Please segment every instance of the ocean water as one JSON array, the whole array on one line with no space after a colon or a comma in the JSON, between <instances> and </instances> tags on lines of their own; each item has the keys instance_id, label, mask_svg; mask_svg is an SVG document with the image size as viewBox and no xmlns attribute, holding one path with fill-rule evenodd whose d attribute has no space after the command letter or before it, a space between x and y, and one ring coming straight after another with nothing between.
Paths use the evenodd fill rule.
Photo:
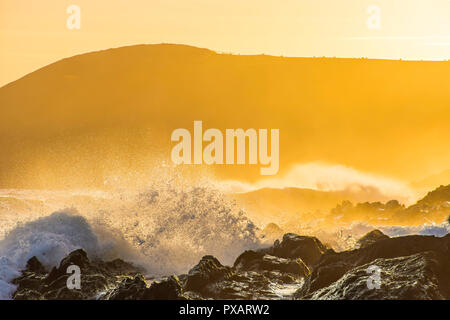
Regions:
<instances>
[{"instance_id":1,"label":"ocean water","mask_svg":"<svg viewBox=\"0 0 450 320\"><path fill-rule=\"evenodd\" d=\"M19 275L29 258L35 256L48 268L58 265L62 258L75 249L84 248L91 259L100 258L105 260L120 258L132 262L145 268L148 274L153 276L185 273L205 255L213 254L224 264L232 264L237 256L245 250L260 247L262 243L257 235L257 228L234 202L215 189L198 185L180 186L167 183L152 186L141 192L126 193L117 191L93 194L78 192L52 192L3 190L4 195L0 199L0 299L10 299L15 287L9 282Z\"/></svg>"},{"instance_id":2,"label":"ocean water","mask_svg":"<svg viewBox=\"0 0 450 320\"><path fill-rule=\"evenodd\" d=\"M169 179L151 183L144 188L129 190L125 188L105 191L0 190L0 299L10 299L15 287L10 281L18 276L30 258L36 256L48 269L59 264L62 258L74 250L81 248L85 250L91 259L99 258L105 260L120 258L145 268L148 276L155 276L185 273L205 255L213 255L226 265L232 265L237 256L245 250L258 248L267 245L266 239L259 238L260 231L236 202L225 193L210 185L202 183L179 183ZM362 235L376 228L391 236L414 234L442 236L450 231L449 224L414 226L374 226L355 221L337 232L312 226L306 235L314 235L324 242L333 240L337 250L350 249ZM278 288L282 291L289 288Z\"/></svg>"}]
</instances>

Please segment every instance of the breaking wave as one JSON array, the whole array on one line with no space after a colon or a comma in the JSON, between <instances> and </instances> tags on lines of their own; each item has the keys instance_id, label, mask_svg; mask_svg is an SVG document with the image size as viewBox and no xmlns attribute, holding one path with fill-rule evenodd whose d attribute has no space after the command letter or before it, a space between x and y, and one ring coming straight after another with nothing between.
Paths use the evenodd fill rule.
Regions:
<instances>
[{"instance_id":1,"label":"breaking wave","mask_svg":"<svg viewBox=\"0 0 450 320\"><path fill-rule=\"evenodd\" d=\"M32 214L33 220L27 221L27 213L10 214L9 218L19 222L8 230L2 230L4 237L0 241L0 299L9 299L16 288L9 281L18 276L31 256L36 256L48 268L57 265L64 256L76 249L83 248L91 258L111 259L120 258L130 261L145 268L148 274L153 276L185 273L206 254L213 254L224 263L231 264L243 250L255 248L261 245L257 233L257 228L234 202L218 191L204 186L176 186L168 184L150 187L144 192L129 194L112 192L108 197L95 198L86 196L68 197L67 203L73 207L48 214L42 213L39 218ZM51 200L47 199L46 204L51 207ZM10 222L3 225L14 225Z\"/></svg>"}]
</instances>

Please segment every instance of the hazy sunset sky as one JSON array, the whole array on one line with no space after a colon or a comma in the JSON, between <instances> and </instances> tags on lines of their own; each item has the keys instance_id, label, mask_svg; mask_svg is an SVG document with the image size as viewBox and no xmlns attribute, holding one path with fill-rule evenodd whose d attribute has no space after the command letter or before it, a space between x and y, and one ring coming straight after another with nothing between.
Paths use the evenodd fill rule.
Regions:
<instances>
[{"instance_id":1,"label":"hazy sunset sky","mask_svg":"<svg viewBox=\"0 0 450 320\"><path fill-rule=\"evenodd\" d=\"M426 59L441 60L450 58L450 0L342 0L225 0L111 0L42 0L38 1L20 0L0 0L0 86L59 59L90 51L141 43L181 43L212 49L217 51L244 54L264 53L274 55L307 57L312 56L363 57L397 59ZM69 15L66 11L68 6L74 4L81 8L81 30L70 30L65 26ZM367 8L376 5L380 11L379 28L369 28L367 22L371 15Z\"/></svg>"}]
</instances>

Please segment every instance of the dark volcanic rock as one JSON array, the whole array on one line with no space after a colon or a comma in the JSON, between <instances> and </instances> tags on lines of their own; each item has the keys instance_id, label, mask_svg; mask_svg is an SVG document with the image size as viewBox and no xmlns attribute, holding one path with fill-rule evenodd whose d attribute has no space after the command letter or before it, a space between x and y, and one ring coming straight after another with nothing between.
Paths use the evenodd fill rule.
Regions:
<instances>
[{"instance_id":1,"label":"dark volcanic rock","mask_svg":"<svg viewBox=\"0 0 450 320\"><path fill-rule=\"evenodd\" d=\"M17 291L16 292L13 297L15 301L16 300L43 300L43 298L42 294L38 291L24 288L23 290Z\"/></svg>"},{"instance_id":2,"label":"dark volcanic rock","mask_svg":"<svg viewBox=\"0 0 450 320\"><path fill-rule=\"evenodd\" d=\"M292 234L286 234L281 243L277 241L273 247L256 251L246 251L236 261L233 268L222 265L214 256L206 256L185 275L168 277L151 283L149 287L144 277L138 274L131 277L123 277L130 268L124 261L117 260L106 263L99 261L93 264L82 250L75 251L63 260L58 268L54 268L45 278L46 289L42 298L49 299L65 298L76 299L85 299L89 297L96 297L103 299L208 299L279 299L291 294L301 287L310 270L300 257L305 258L312 266L327 249L315 237L302 237ZM78 291L68 290L64 287L68 277L64 270L73 263L80 266L83 276L82 281L83 285L82 289L87 289L88 295L82 290ZM122 280L111 283L109 275L122 276Z\"/></svg>"},{"instance_id":3,"label":"dark volcanic rock","mask_svg":"<svg viewBox=\"0 0 450 320\"><path fill-rule=\"evenodd\" d=\"M175 274L162 280L156 281L152 283L150 287L147 291L144 297L145 299L156 300L175 300L184 299L182 287L178 278Z\"/></svg>"},{"instance_id":4,"label":"dark volcanic rock","mask_svg":"<svg viewBox=\"0 0 450 320\"><path fill-rule=\"evenodd\" d=\"M51 270L46 279L46 283L50 283L54 281L63 276L68 278L67 270L70 265L77 265L80 269L82 273L88 269L90 265L90 261L85 250L79 249L72 252L60 262L60 267L55 267Z\"/></svg>"},{"instance_id":5,"label":"dark volcanic rock","mask_svg":"<svg viewBox=\"0 0 450 320\"><path fill-rule=\"evenodd\" d=\"M287 259L273 256L266 254L263 252L258 252L249 250L251 251L246 251L237 258L234 264L233 268L239 271L278 271L284 273L289 273L304 277L310 274L309 268L305 265L301 259Z\"/></svg>"},{"instance_id":6,"label":"dark volcanic rock","mask_svg":"<svg viewBox=\"0 0 450 320\"><path fill-rule=\"evenodd\" d=\"M303 278L295 276L291 274L287 274L276 271L264 271L260 272L252 271L238 272L231 277L225 280L221 280L207 285L201 294L194 295L193 298L198 299L279 299L286 298L293 294L296 290L302 286L303 282ZM191 296L191 292L186 292L186 296Z\"/></svg>"},{"instance_id":7,"label":"dark volcanic rock","mask_svg":"<svg viewBox=\"0 0 450 320\"><path fill-rule=\"evenodd\" d=\"M117 288L113 290L110 294L104 297L105 299L114 300L142 300L145 292L147 288L147 284L143 275L139 274L134 277L125 278L118 286Z\"/></svg>"},{"instance_id":8,"label":"dark volcanic rock","mask_svg":"<svg viewBox=\"0 0 450 320\"><path fill-rule=\"evenodd\" d=\"M372 262L377 259L391 259L401 257L409 256L429 251L433 252L439 259L439 286L442 296L450 299L450 279L447 273L442 270L449 270L450 264L450 234L442 238L438 238L433 236L409 236L387 239L373 243L363 248L339 253L331 252L324 254L319 262L315 267L311 274L306 280L304 287L297 292L296 297L301 298L313 294L318 290L329 286L334 282L338 280L348 272L358 267ZM422 298L419 295L417 299Z\"/></svg>"},{"instance_id":9,"label":"dark volcanic rock","mask_svg":"<svg viewBox=\"0 0 450 320\"><path fill-rule=\"evenodd\" d=\"M368 233L358 240L358 241L355 246L355 249L367 247L369 245L382 240L390 238L379 230L376 229Z\"/></svg>"},{"instance_id":10,"label":"dark volcanic rock","mask_svg":"<svg viewBox=\"0 0 450 320\"><path fill-rule=\"evenodd\" d=\"M233 273L230 267L223 266L215 257L211 256L204 256L199 263L190 270L185 280L184 290L189 291L193 291L202 292L206 285L213 282L223 279L230 278L233 274Z\"/></svg>"},{"instance_id":11,"label":"dark volcanic rock","mask_svg":"<svg viewBox=\"0 0 450 320\"><path fill-rule=\"evenodd\" d=\"M184 291L186 297L197 299L279 299L295 292L303 283L303 278L309 274L309 269L300 258L293 259L276 257L265 252L269 249L256 251L247 251L240 255L235 262L233 268L228 267L221 265L217 259L211 256L206 256L190 271L188 275L183 276L184 282Z\"/></svg>"},{"instance_id":12,"label":"dark volcanic rock","mask_svg":"<svg viewBox=\"0 0 450 320\"><path fill-rule=\"evenodd\" d=\"M46 272L45 268L44 267L38 259L34 256L32 258L28 260L26 267L26 270L30 271L28 272L33 272L37 274L45 274Z\"/></svg>"},{"instance_id":13,"label":"dark volcanic rock","mask_svg":"<svg viewBox=\"0 0 450 320\"><path fill-rule=\"evenodd\" d=\"M103 297L112 300L174 300L185 299L182 292L182 288L179 280L177 276L170 276L154 282L148 287L144 277L142 275L138 275L133 278L124 279L114 291L108 295Z\"/></svg>"},{"instance_id":14,"label":"dark volcanic rock","mask_svg":"<svg viewBox=\"0 0 450 320\"><path fill-rule=\"evenodd\" d=\"M306 265L311 266L318 262L321 257L328 249L315 237L301 236L292 233L288 233L283 236L282 242L276 241L273 246L265 251L274 256L284 258L295 259L300 258Z\"/></svg>"},{"instance_id":15,"label":"dark volcanic rock","mask_svg":"<svg viewBox=\"0 0 450 320\"><path fill-rule=\"evenodd\" d=\"M119 280L118 277L135 275L143 270L119 259L110 262L96 261L91 261L84 250L80 249L71 253L61 261L59 267L54 267L47 275L43 266L36 257L31 258L27 264L27 268L22 271L22 275L11 282L17 286L17 290L13 295L13 299L89 299L96 298L99 294L116 286ZM67 289L67 280L72 274L67 272L70 265L75 265L80 267L81 277L81 289Z\"/></svg>"},{"instance_id":16,"label":"dark volcanic rock","mask_svg":"<svg viewBox=\"0 0 450 320\"><path fill-rule=\"evenodd\" d=\"M156 280L146 280L141 269L119 259L107 262L91 260L83 250L76 250L63 259L58 267L55 267L48 273L36 257L31 258L21 276L12 281L18 286L13 299L110 299L114 300L183 299L284 299L288 298L307 299L450 299L450 235L440 238L432 236L411 236L390 238L375 229L359 240L359 248L351 251L337 252L326 248L320 241L313 237L304 237L293 234L286 234L281 242L276 241L272 247L253 251L246 251L239 256L232 267L224 266L214 256L205 256L185 275L167 277ZM67 268L73 265L79 266L81 271L81 290L71 290L67 288ZM369 268L374 268L379 271L380 281L380 288L371 288L367 282L374 280Z\"/></svg>"},{"instance_id":17,"label":"dark volcanic rock","mask_svg":"<svg viewBox=\"0 0 450 320\"><path fill-rule=\"evenodd\" d=\"M442 261L434 252L425 252L409 256L389 259L377 259L368 264L363 265L348 272L336 282L303 298L306 299L328 299L326 300L356 299L360 300L365 299L415 300L420 299L427 300L431 299L438 300L446 299L440 291L441 282L440 275L442 272ZM378 289L374 284L373 280L368 278L374 274L370 267L380 269Z\"/></svg>"}]
</instances>

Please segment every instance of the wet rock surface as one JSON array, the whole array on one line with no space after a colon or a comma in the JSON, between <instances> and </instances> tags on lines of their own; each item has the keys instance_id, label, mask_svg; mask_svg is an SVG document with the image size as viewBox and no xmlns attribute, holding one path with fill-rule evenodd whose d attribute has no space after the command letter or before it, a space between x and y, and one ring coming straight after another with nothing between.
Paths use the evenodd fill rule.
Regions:
<instances>
[{"instance_id":1,"label":"wet rock surface","mask_svg":"<svg viewBox=\"0 0 450 320\"><path fill-rule=\"evenodd\" d=\"M132 278L126 278L120 283L116 289L102 297L102 299L115 300L182 300L186 299L182 294L182 288L179 280L177 276L171 276L155 281L148 285L143 275L139 274Z\"/></svg>"},{"instance_id":2,"label":"wet rock surface","mask_svg":"<svg viewBox=\"0 0 450 320\"><path fill-rule=\"evenodd\" d=\"M284 235L281 241L276 240L273 246L258 250L249 250L242 253L232 266L226 266L213 256L205 256L186 274L169 276L157 279L146 279L144 270L119 259L112 261L91 260L83 250L76 250L63 259L58 267L47 271L36 257L31 258L21 276L12 281L17 287L13 299L103 299L120 300L135 299L139 300L156 299L349 299L450 299L450 293L450 235L440 238L432 236L412 236L389 238L376 229L360 239L356 249L339 253L329 249L316 238L289 234ZM67 282L69 275L66 270L72 265L79 265L81 273L81 289L67 289Z\"/></svg>"},{"instance_id":3,"label":"wet rock surface","mask_svg":"<svg viewBox=\"0 0 450 320\"><path fill-rule=\"evenodd\" d=\"M355 246L355 249L363 248L368 246L378 241L384 240L390 238L379 230L374 230L361 237L358 241Z\"/></svg>"},{"instance_id":4,"label":"wet rock surface","mask_svg":"<svg viewBox=\"0 0 450 320\"><path fill-rule=\"evenodd\" d=\"M441 295L447 299L450 299L450 278L447 271L450 266L450 233L444 237L440 238L432 236L409 236L385 239L384 240L375 242L363 248L339 253L331 252L324 254L313 270L311 274L307 279L304 286L296 293L295 298L315 297L314 292L332 285L333 283L350 274L357 268L368 264L376 265L377 258L379 263L388 263L387 259L392 259L411 256L428 252L434 255L435 259L427 258L427 261L436 261L436 267L431 269L427 269L437 280L439 290ZM410 277L419 277L421 270L417 265L417 271L411 271ZM399 260L392 260L388 262L400 265L406 262ZM410 271L415 269L411 265L417 260L407 260L411 267ZM410 299L424 299L426 296L418 295ZM390 266L386 272L393 270L394 266ZM417 286L419 289L422 283L418 281ZM390 281L396 281L394 276ZM381 278L382 285L384 284L382 276Z\"/></svg>"},{"instance_id":5,"label":"wet rock surface","mask_svg":"<svg viewBox=\"0 0 450 320\"><path fill-rule=\"evenodd\" d=\"M438 275L443 262L432 252L425 252L409 256L387 259L377 259L368 264L363 265L349 271L337 281L326 287L318 290L302 298L305 299L319 300L324 299L328 300L353 299L373 299L380 300L384 299L399 300L424 299L425 300L441 300L446 298L440 290L441 280ZM380 274L376 274L378 268Z\"/></svg>"},{"instance_id":6,"label":"wet rock surface","mask_svg":"<svg viewBox=\"0 0 450 320\"><path fill-rule=\"evenodd\" d=\"M286 259L269 255L261 251L246 251L238 257L232 268L221 265L219 261L213 257L209 256L203 257L199 264L190 270L189 274L185 276L184 288L188 295L198 298L225 299L279 299L284 297L282 290L287 287L299 288L303 282L303 278L309 274L309 268L299 259Z\"/></svg>"},{"instance_id":7,"label":"wet rock surface","mask_svg":"<svg viewBox=\"0 0 450 320\"><path fill-rule=\"evenodd\" d=\"M297 275L301 277L305 277L309 275L310 271L303 261L299 258L295 259L287 259L274 256L262 252L250 251L246 251L238 257L235 262L234 267L236 270L243 271L275 271Z\"/></svg>"},{"instance_id":8,"label":"wet rock surface","mask_svg":"<svg viewBox=\"0 0 450 320\"><path fill-rule=\"evenodd\" d=\"M71 253L61 261L59 267L54 267L48 274L36 257L33 257L28 261L26 269L22 271L22 275L13 280L13 284L17 285L17 289L13 296L14 299L55 299L60 300L71 299L95 299L97 295L117 285L121 277L134 275L142 272L142 269L119 259L110 262L96 261L91 261L84 250L80 249ZM70 277L73 273L68 268L74 264L80 268L81 289L69 289L67 283Z\"/></svg>"},{"instance_id":9,"label":"wet rock surface","mask_svg":"<svg viewBox=\"0 0 450 320\"><path fill-rule=\"evenodd\" d=\"M295 259L300 258L305 264L309 266L313 266L321 257L328 250L316 237L301 236L289 233L284 235L281 242L275 241L274 245L264 251L274 256L284 258Z\"/></svg>"},{"instance_id":10,"label":"wet rock surface","mask_svg":"<svg viewBox=\"0 0 450 320\"><path fill-rule=\"evenodd\" d=\"M223 266L215 257L211 256L204 256L198 264L191 269L185 279L184 289L187 291L203 292L206 291L209 284L217 282L217 281L230 279L233 275L233 270L229 267Z\"/></svg>"}]
</instances>

